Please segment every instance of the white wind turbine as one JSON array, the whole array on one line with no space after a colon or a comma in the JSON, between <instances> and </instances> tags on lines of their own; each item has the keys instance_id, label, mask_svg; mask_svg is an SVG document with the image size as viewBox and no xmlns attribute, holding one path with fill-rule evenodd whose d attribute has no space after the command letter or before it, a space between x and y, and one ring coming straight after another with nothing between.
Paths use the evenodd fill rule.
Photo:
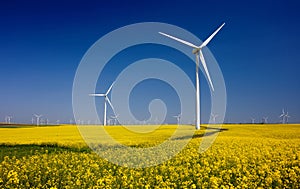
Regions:
<instances>
[{"instance_id":1,"label":"white wind turbine","mask_svg":"<svg viewBox=\"0 0 300 189\"><path fill-rule=\"evenodd\" d=\"M253 125L255 122L255 118L252 118L251 116L251 121Z\"/></svg>"},{"instance_id":2,"label":"white wind turbine","mask_svg":"<svg viewBox=\"0 0 300 189\"><path fill-rule=\"evenodd\" d=\"M282 109L282 114L278 117L281 118L282 118L282 124L288 123L288 118L290 118L290 116L289 116L287 111L286 114L284 109Z\"/></svg>"},{"instance_id":3,"label":"white wind turbine","mask_svg":"<svg viewBox=\"0 0 300 189\"><path fill-rule=\"evenodd\" d=\"M282 124L286 123L285 122L285 117L286 115L284 109L282 109L282 114L278 117L281 118L282 118Z\"/></svg>"},{"instance_id":4,"label":"white wind turbine","mask_svg":"<svg viewBox=\"0 0 300 189\"><path fill-rule=\"evenodd\" d=\"M286 121L287 124L288 122L288 118L290 118L289 114L288 116L288 111L285 115Z\"/></svg>"},{"instance_id":5,"label":"white wind turbine","mask_svg":"<svg viewBox=\"0 0 300 189\"><path fill-rule=\"evenodd\" d=\"M162 32L159 32L160 34L175 40L193 48L193 54L197 55L196 56L196 129L199 130L200 128L200 113L201 115L200 108L200 92L199 73L198 75L199 69L199 60L200 58L203 67L207 76L209 83L211 87L212 91L214 91L213 83L212 83L204 57L202 50L202 48L206 46L218 32L224 25L226 23L224 23L212 34L199 46L197 46L191 43L178 38L167 34Z\"/></svg>"},{"instance_id":6,"label":"white wind turbine","mask_svg":"<svg viewBox=\"0 0 300 189\"><path fill-rule=\"evenodd\" d=\"M118 124L117 123L117 119L119 115L118 114L114 116L111 116L111 118L113 122L114 125Z\"/></svg>"},{"instance_id":7,"label":"white wind turbine","mask_svg":"<svg viewBox=\"0 0 300 189\"><path fill-rule=\"evenodd\" d=\"M172 116L177 119L177 124L179 125L182 114L181 113L176 116Z\"/></svg>"},{"instance_id":8,"label":"white wind turbine","mask_svg":"<svg viewBox=\"0 0 300 189\"><path fill-rule=\"evenodd\" d=\"M42 115L40 115L34 114L34 116L36 117L37 123L37 127L40 123L40 117L42 117Z\"/></svg>"},{"instance_id":9,"label":"white wind turbine","mask_svg":"<svg viewBox=\"0 0 300 189\"><path fill-rule=\"evenodd\" d=\"M6 115L5 120L7 124L11 124L11 122L12 116L7 116Z\"/></svg>"},{"instance_id":10,"label":"white wind turbine","mask_svg":"<svg viewBox=\"0 0 300 189\"><path fill-rule=\"evenodd\" d=\"M113 82L111 86L109 88L106 93L102 94L89 94L89 96L102 97L104 97L104 117L103 121L104 119L103 123L105 123L102 125L106 126L107 123L106 122L107 117L106 116L107 106L106 102L108 102L111 107L113 111L114 112L115 112L112 104L108 97L108 95L110 92L115 82Z\"/></svg>"},{"instance_id":11,"label":"white wind turbine","mask_svg":"<svg viewBox=\"0 0 300 189\"><path fill-rule=\"evenodd\" d=\"M213 114L212 112L211 117L211 118L214 124L216 123L216 118L220 115L216 114Z\"/></svg>"},{"instance_id":12,"label":"white wind turbine","mask_svg":"<svg viewBox=\"0 0 300 189\"><path fill-rule=\"evenodd\" d=\"M266 123L268 123L268 117L263 117L262 122L263 120L264 125Z\"/></svg>"}]
</instances>

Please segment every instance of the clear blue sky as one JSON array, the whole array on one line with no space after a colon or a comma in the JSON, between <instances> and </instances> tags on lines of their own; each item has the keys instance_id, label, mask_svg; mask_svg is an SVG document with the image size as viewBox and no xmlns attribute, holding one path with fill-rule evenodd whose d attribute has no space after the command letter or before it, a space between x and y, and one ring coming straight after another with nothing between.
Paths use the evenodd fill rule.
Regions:
<instances>
[{"instance_id":1,"label":"clear blue sky","mask_svg":"<svg viewBox=\"0 0 300 189\"><path fill-rule=\"evenodd\" d=\"M208 47L216 58L223 73L227 90L227 104L226 120L233 122L251 122L250 117L255 117L258 122L264 116L269 116L269 121L278 122L282 107L286 108L291 116L290 122L300 122L300 79L299 75L300 67L300 55L299 51L300 37L300 3L296 1L233 1L155 1L52 1L12 1L0 2L0 71L0 123L6 115L14 115L13 120L19 122L30 122L33 113L39 113L44 115L52 121L59 119L63 122L73 118L72 113L72 87L74 75L83 55L96 40L113 30L129 24L152 21L169 23L186 29L203 40L222 22L226 22L225 26ZM98 90L105 90L110 83L104 83L102 88ZM138 106L132 109L139 112Z\"/></svg>"}]
</instances>

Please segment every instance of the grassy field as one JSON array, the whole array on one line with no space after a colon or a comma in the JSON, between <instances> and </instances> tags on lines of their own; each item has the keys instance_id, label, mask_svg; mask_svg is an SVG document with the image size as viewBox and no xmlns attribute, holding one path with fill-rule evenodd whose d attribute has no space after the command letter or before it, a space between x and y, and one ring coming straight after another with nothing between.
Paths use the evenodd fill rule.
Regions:
<instances>
[{"instance_id":1,"label":"grassy field","mask_svg":"<svg viewBox=\"0 0 300 189\"><path fill-rule=\"evenodd\" d=\"M274 125L270 124L260 125L248 125L223 125L222 131L210 128L210 132L214 133L218 132L218 136L212 146L203 153L199 153L199 145L205 136L203 136L205 127L196 132L194 136L185 148L173 158L157 166L133 169L115 165L100 157L87 147L76 126L60 125L62 126L40 127L21 126L15 127L0 127L0 188L299 188L300 172L300 125L295 124L283 125ZM140 148L154 146L170 137L178 126L172 126L163 126L154 131L147 134L139 134L133 133L118 126L104 128L114 139L125 145L136 146ZM190 126L185 126L188 131L194 128ZM182 140L186 140L183 136Z\"/></svg>"}]
</instances>

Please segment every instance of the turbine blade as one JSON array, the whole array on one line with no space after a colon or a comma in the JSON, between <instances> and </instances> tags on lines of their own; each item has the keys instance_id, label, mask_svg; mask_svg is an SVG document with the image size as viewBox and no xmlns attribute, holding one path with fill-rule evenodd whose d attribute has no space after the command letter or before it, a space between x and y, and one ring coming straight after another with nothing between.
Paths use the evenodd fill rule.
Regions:
<instances>
[{"instance_id":1,"label":"turbine blade","mask_svg":"<svg viewBox=\"0 0 300 189\"><path fill-rule=\"evenodd\" d=\"M209 83L213 91L214 91L214 87L210 77L210 75L208 71L208 70L204 57L201 49L200 48L199 53L200 57L202 65L203 65L205 72L209 81Z\"/></svg>"},{"instance_id":2,"label":"turbine blade","mask_svg":"<svg viewBox=\"0 0 300 189\"><path fill-rule=\"evenodd\" d=\"M162 32L159 32L159 34L163 35L170 38L182 43L189 46L193 48L197 48L198 50L199 47L189 42L183 40L170 35L166 34Z\"/></svg>"},{"instance_id":3,"label":"turbine blade","mask_svg":"<svg viewBox=\"0 0 300 189\"><path fill-rule=\"evenodd\" d=\"M106 98L107 103L108 102L112 109L115 116L115 111L113 106L111 102L107 96Z\"/></svg>"},{"instance_id":4,"label":"turbine blade","mask_svg":"<svg viewBox=\"0 0 300 189\"><path fill-rule=\"evenodd\" d=\"M212 39L219 31L225 24L224 22L218 29L205 40L198 48L202 48L206 46Z\"/></svg>"},{"instance_id":5,"label":"turbine blade","mask_svg":"<svg viewBox=\"0 0 300 189\"><path fill-rule=\"evenodd\" d=\"M111 85L106 93L106 95L108 95L112 88L115 82L115 80Z\"/></svg>"},{"instance_id":6,"label":"turbine blade","mask_svg":"<svg viewBox=\"0 0 300 189\"><path fill-rule=\"evenodd\" d=\"M103 97L107 95L105 94L89 94L89 96L98 96Z\"/></svg>"}]
</instances>

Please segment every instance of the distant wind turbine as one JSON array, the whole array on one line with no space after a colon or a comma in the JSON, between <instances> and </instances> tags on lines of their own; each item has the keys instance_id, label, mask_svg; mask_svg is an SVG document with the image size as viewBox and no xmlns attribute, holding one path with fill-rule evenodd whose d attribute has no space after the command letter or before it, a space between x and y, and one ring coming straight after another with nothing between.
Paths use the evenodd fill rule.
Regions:
<instances>
[{"instance_id":1,"label":"distant wind turbine","mask_svg":"<svg viewBox=\"0 0 300 189\"><path fill-rule=\"evenodd\" d=\"M285 111L286 110L282 109L282 114L278 117L281 118L282 118L282 124L286 123L285 122Z\"/></svg>"},{"instance_id":2,"label":"distant wind turbine","mask_svg":"<svg viewBox=\"0 0 300 189\"><path fill-rule=\"evenodd\" d=\"M288 115L288 111L285 116L286 118L286 123L288 123L288 119L291 117Z\"/></svg>"},{"instance_id":3,"label":"distant wind turbine","mask_svg":"<svg viewBox=\"0 0 300 189\"><path fill-rule=\"evenodd\" d=\"M262 122L264 123L268 123L268 117L263 117Z\"/></svg>"},{"instance_id":4,"label":"distant wind turbine","mask_svg":"<svg viewBox=\"0 0 300 189\"><path fill-rule=\"evenodd\" d=\"M180 122L180 121L182 114L181 113L175 116L172 116L177 119L177 123L179 126Z\"/></svg>"},{"instance_id":5,"label":"distant wind turbine","mask_svg":"<svg viewBox=\"0 0 300 189\"><path fill-rule=\"evenodd\" d=\"M218 116L218 114L213 114L212 112L211 117L214 124L216 123L216 119Z\"/></svg>"},{"instance_id":6,"label":"distant wind turbine","mask_svg":"<svg viewBox=\"0 0 300 189\"><path fill-rule=\"evenodd\" d=\"M37 122L37 126L41 125L40 124L40 117L42 117L42 115L40 115L34 114L34 115L36 118Z\"/></svg>"},{"instance_id":7,"label":"distant wind turbine","mask_svg":"<svg viewBox=\"0 0 300 189\"><path fill-rule=\"evenodd\" d=\"M282 109L282 114L278 117L281 118L282 118L282 124L288 123L288 118L290 118L290 116L289 116L287 111L286 114L284 109Z\"/></svg>"},{"instance_id":8,"label":"distant wind turbine","mask_svg":"<svg viewBox=\"0 0 300 189\"><path fill-rule=\"evenodd\" d=\"M117 119L119 115L117 114L118 115L111 116L111 120L112 119L114 125L118 124L117 123Z\"/></svg>"},{"instance_id":9,"label":"distant wind turbine","mask_svg":"<svg viewBox=\"0 0 300 189\"><path fill-rule=\"evenodd\" d=\"M106 112L107 110L107 106L106 102L108 102L111 107L113 111L114 112L115 112L112 104L108 97L108 95L110 92L115 82L113 82L111 86L109 88L106 93L102 94L89 94L89 96L102 97L104 97L104 124L103 124L105 127L107 123L106 122L107 117L106 116L107 112Z\"/></svg>"},{"instance_id":10,"label":"distant wind turbine","mask_svg":"<svg viewBox=\"0 0 300 189\"><path fill-rule=\"evenodd\" d=\"M255 118L251 118L252 125L253 124L255 123Z\"/></svg>"},{"instance_id":11,"label":"distant wind turbine","mask_svg":"<svg viewBox=\"0 0 300 189\"><path fill-rule=\"evenodd\" d=\"M211 87L212 91L214 91L214 87L211 79L210 76L202 50L202 48L207 46L207 45L212 39L219 31L224 25L225 23L222 24L222 25L199 46L197 46L191 43L178 38L162 32L160 32L158 33L167 37L177 41L193 48L193 54L197 55L196 56L196 129L199 130L200 128L200 114L201 116L200 109L200 90L199 73L198 75L199 69L199 62L201 59L201 62L207 76L209 83Z\"/></svg>"},{"instance_id":12,"label":"distant wind turbine","mask_svg":"<svg viewBox=\"0 0 300 189\"><path fill-rule=\"evenodd\" d=\"M7 124L11 124L11 119L14 117L10 116L6 116L5 119L5 120Z\"/></svg>"}]
</instances>

